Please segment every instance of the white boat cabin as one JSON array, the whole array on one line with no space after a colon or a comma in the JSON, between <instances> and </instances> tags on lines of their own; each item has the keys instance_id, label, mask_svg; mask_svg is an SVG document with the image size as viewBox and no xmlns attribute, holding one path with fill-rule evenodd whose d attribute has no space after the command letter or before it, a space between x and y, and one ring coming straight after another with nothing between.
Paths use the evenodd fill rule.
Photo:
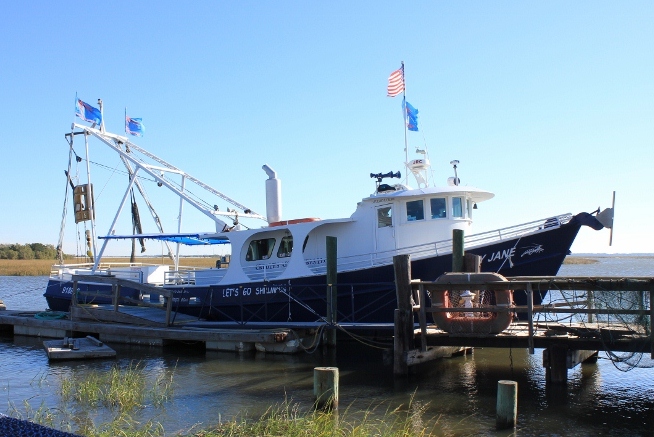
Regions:
<instances>
[{"instance_id":1,"label":"white boat cabin","mask_svg":"<svg viewBox=\"0 0 654 437\"><path fill-rule=\"evenodd\" d=\"M303 219L273 222L266 228L216 234L208 237L229 239L232 249L232 261L228 269L213 269L203 272L195 272L195 284L200 285L215 283L240 283L245 281L280 280L326 273L326 236L336 237L338 242L338 271L354 270L392 262L392 257L397 254L411 252L416 257L434 255L434 243L445 240L451 240L453 229L460 229L469 235L472 230L472 217L476 204L493 197L492 193L472 187L453 186L410 189L402 185L396 185L393 189L377 192L359 202L356 210L349 219Z\"/></svg>"}]
</instances>

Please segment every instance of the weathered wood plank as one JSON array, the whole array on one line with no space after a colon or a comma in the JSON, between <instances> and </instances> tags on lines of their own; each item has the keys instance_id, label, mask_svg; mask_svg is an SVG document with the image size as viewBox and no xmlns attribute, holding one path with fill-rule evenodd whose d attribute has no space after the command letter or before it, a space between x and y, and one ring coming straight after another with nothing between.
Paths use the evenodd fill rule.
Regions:
<instances>
[{"instance_id":1,"label":"weathered wood plank","mask_svg":"<svg viewBox=\"0 0 654 437\"><path fill-rule=\"evenodd\" d=\"M91 336L85 338L65 338L65 343L61 340L48 340L43 342L47 355L50 360L58 360L81 359L116 357L116 353L114 350Z\"/></svg>"},{"instance_id":2,"label":"weathered wood plank","mask_svg":"<svg viewBox=\"0 0 654 437\"><path fill-rule=\"evenodd\" d=\"M405 360L408 366L412 366L441 358L449 358L470 348L455 346L444 346L436 347L432 346L423 351L419 349L408 350L405 354Z\"/></svg>"}]
</instances>

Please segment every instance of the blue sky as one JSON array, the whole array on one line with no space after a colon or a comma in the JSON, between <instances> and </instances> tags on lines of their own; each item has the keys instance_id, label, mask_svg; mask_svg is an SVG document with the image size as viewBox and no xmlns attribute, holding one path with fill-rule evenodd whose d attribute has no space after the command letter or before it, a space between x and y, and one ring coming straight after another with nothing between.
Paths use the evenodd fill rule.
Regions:
<instances>
[{"instance_id":1,"label":"blue sky","mask_svg":"<svg viewBox=\"0 0 654 437\"><path fill-rule=\"evenodd\" d=\"M449 161L458 158L461 183L493 191L497 195L476 210L475 231L485 231L568 212L591 211L609 206L616 190L616 221L612 247L608 247L609 231L582 230L572 249L574 253L609 253L654 252L652 189L654 98L654 3L647 1L606 2L418 1L407 3L368 1L108 2L104 3L33 1L0 4L0 136L5 189L1 191L5 213L0 216L0 243L57 243L63 202L68 152L64 136L74 121L74 95L93 105L102 97L107 130L122 134L125 107L131 116L143 118L147 134L135 142L260 213L265 211L263 163L271 166L283 181L283 217L349 217L359 200L375 190L369 172L403 171L404 141L400 98L386 98L387 76L405 62L408 101L419 110L419 133L409 133L410 148L427 145L437 182L442 183L453 173ZM100 215L114 217L106 203L115 185L124 189L124 179L92 170ZM209 223L189 214L184 231L211 230ZM158 207L159 215L175 223L177 201ZM91 148L91 159L101 160L102 151ZM109 222L100 222L99 233L107 232ZM75 252L74 241L64 249ZM74 238L73 223L66 230Z\"/></svg>"}]
</instances>

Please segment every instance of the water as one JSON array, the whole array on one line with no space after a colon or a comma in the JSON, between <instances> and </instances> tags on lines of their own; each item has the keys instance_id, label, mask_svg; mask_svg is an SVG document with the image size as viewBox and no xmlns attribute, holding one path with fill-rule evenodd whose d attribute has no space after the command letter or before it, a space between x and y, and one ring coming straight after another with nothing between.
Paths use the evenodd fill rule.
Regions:
<instances>
[{"instance_id":1,"label":"water","mask_svg":"<svg viewBox=\"0 0 654 437\"><path fill-rule=\"evenodd\" d=\"M25 414L24 399L33 407L60 408L59 383L61 377L94 369L106 369L116 363L124 367L137 360L145 366L149 375L174 372L174 396L162 411L149 405L140 414L141 418L154 418L162 423L168 436L189 429L194 425L207 426L246 411L250 417L258 417L271 405L290 400L308 409L313 400L313 367L332 364L340 369L340 405L354 413L376 405L382 412L412 401L423 406L426 418L439 418L435 434L445 436L508 435L512 432L495 432L495 407L497 380L514 379L519 385L518 423L517 436L628 436L651 435L654 428L654 368L635 368L627 372L621 371L602 355L596 364L583 365L569 371L567 387L560 389L546 388L541 349L531 356L524 349L475 349L473 355L428 363L420 374L406 379L393 379L391 366L384 363L382 351L358 345L339 345L335 355L303 354L293 356L205 352L195 347L155 348L112 344L118 354L118 359L78 362L49 363L40 339L20 336L0 337L0 412ZM600 261L595 264L564 265L559 274L563 276L654 276L654 257L593 256ZM0 277L0 297L11 310L41 310L47 306L42 295L47 277ZM645 355L640 364L652 365L649 355ZM98 411L97 418L102 419L104 412Z\"/></svg>"}]
</instances>

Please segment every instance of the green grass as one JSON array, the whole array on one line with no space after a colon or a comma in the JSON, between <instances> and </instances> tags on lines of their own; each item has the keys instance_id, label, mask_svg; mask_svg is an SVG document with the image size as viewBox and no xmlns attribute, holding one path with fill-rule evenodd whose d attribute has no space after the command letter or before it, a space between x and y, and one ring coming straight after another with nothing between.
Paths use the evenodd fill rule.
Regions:
<instances>
[{"instance_id":1,"label":"green grass","mask_svg":"<svg viewBox=\"0 0 654 437\"><path fill-rule=\"evenodd\" d=\"M262 417L252 420L243 417L226 422L205 430L183 435L197 437L248 437L252 436L271 437L275 436L296 437L314 436L322 437L419 437L431 435L437 428L438 420L428 421L424 419L424 407L410 402L407 408L400 408L390 411L376 412L382 406L373 406L369 410L356 413L348 409L344 413L318 411L300 412L300 404L285 402L270 408Z\"/></svg>"}]
</instances>

